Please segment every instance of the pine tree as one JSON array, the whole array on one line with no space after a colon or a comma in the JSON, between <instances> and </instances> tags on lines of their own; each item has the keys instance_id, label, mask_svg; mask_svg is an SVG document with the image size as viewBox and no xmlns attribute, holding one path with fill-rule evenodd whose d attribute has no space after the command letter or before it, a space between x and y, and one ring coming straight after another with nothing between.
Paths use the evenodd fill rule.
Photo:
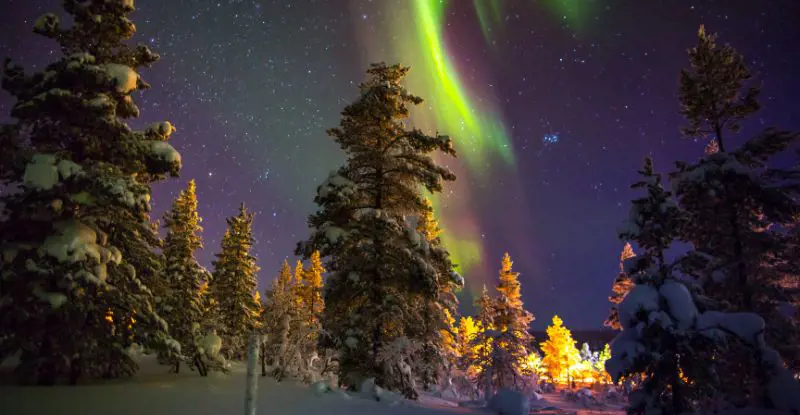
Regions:
<instances>
[{"instance_id":1,"label":"pine tree","mask_svg":"<svg viewBox=\"0 0 800 415\"><path fill-rule=\"evenodd\" d=\"M319 326L319 320L324 309L324 300L322 296L323 282L323 275L326 271L323 265L319 251L315 251L311 254L309 267L304 274L305 299L306 305L310 312L312 319L311 325L315 326Z\"/></svg>"},{"instance_id":2,"label":"pine tree","mask_svg":"<svg viewBox=\"0 0 800 415\"><path fill-rule=\"evenodd\" d=\"M571 332L563 324L562 320L556 314L552 320L552 324L546 328L548 339L540 345L543 352L542 364L551 381L555 383L570 384L575 374L570 371L572 367L580 363L581 359L580 353L576 347L576 342L573 338Z\"/></svg>"},{"instance_id":3,"label":"pine tree","mask_svg":"<svg viewBox=\"0 0 800 415\"><path fill-rule=\"evenodd\" d=\"M759 110L759 87L750 86L752 76L742 55L730 46L717 46L715 34L706 33L701 25L697 45L689 51L690 68L682 71L679 95L683 114L689 124L682 131L690 139L701 139L710 135L713 140L703 157L696 163L677 162L678 171L673 174L673 188L680 204L687 212L687 225L682 227L680 239L693 245L693 249L686 258L683 271L697 279L708 294L732 311L757 312L768 321L767 341L776 345L793 368L800 368L800 348L793 347L800 339L800 329L780 311L781 304L791 300L791 295L782 288L780 268L789 258L785 231L800 214L797 201L800 194L800 173L780 168L772 161L800 141L800 133L771 129L766 130L747 140L737 148L734 144L740 130L740 124Z\"/></svg>"},{"instance_id":4,"label":"pine tree","mask_svg":"<svg viewBox=\"0 0 800 415\"><path fill-rule=\"evenodd\" d=\"M620 270L616 278L612 287L613 295L608 298L609 302L613 304L610 310L609 316L604 323L605 326L610 327L616 330L620 330L621 326L619 323L618 306L633 286L634 285L630 278L625 271L624 265L626 261L636 257L630 243L626 243L620 256Z\"/></svg>"},{"instance_id":5,"label":"pine tree","mask_svg":"<svg viewBox=\"0 0 800 415\"><path fill-rule=\"evenodd\" d=\"M636 284L619 306L619 321L623 330L611 344L612 357L606 364L607 371L616 383L621 377L644 373L644 380L632 395L629 413L644 413L653 410L661 410L669 414L685 412L692 407L691 401L698 400L705 394L712 396L717 386L712 374L711 355L714 350L713 340L687 330L697 312L694 294L673 277L674 265L666 260L665 254L675 239L682 221L682 212L672 198L672 193L663 188L661 175L654 172L652 159L646 157L644 168L639 172L642 178L631 187L645 190L645 195L633 201L630 216L620 233L620 239L637 243L644 254L627 264L626 271ZM637 342L640 346L633 349L626 349L632 342ZM661 304L667 304L666 309L659 313ZM684 300L682 305L675 300Z\"/></svg>"},{"instance_id":6,"label":"pine tree","mask_svg":"<svg viewBox=\"0 0 800 415\"><path fill-rule=\"evenodd\" d=\"M497 289L499 295L494 304L494 327L497 332L493 342L493 383L496 390L503 388L512 388L523 389L523 376L521 372L521 366L525 361L528 355L528 348L532 345L533 339L529 332L529 325L534 319L531 313L525 310L521 298L520 284L518 280L519 273L512 271L512 262L509 254L505 253L502 260Z\"/></svg>"},{"instance_id":7,"label":"pine tree","mask_svg":"<svg viewBox=\"0 0 800 415\"><path fill-rule=\"evenodd\" d=\"M611 358L604 364L613 381L617 382L623 377L642 374L644 378L630 397L629 413L641 414L648 413L676 414L699 411L718 411L720 407L708 406L703 403L735 398L746 388L738 381L727 390L720 390L719 365L736 358L734 347L746 348L763 359L747 369L763 375L764 387L743 404L778 408L790 412L800 410L800 385L794 380L775 350L769 347L764 339L764 320L752 313L726 313L715 310L716 303L702 296L700 292L675 277L676 265L665 260L665 252L678 234L683 213L671 199L672 195L661 186L661 176L653 172L652 161L648 159L642 172L643 179L633 187L646 189L646 195L633 201L629 222L620 233L620 239L634 241L644 251L626 270L636 284L620 305L619 320L624 330L611 343Z\"/></svg>"},{"instance_id":8,"label":"pine tree","mask_svg":"<svg viewBox=\"0 0 800 415\"><path fill-rule=\"evenodd\" d=\"M454 337L452 327L454 323L453 314L457 313L458 303L455 291L463 287L463 279L453 270L454 266L450 260L449 253L442 247L440 237L442 231L434 216L433 205L428 198L423 199L424 208L418 217L416 230L426 241L430 250L432 264L437 272L440 294L437 300L429 297L422 320L429 323L425 328L425 338L429 339L422 346L422 358L416 361L421 364L415 371L419 373L425 389L429 389L433 384L442 382L449 383L458 358L452 345Z\"/></svg>"},{"instance_id":9,"label":"pine tree","mask_svg":"<svg viewBox=\"0 0 800 415\"><path fill-rule=\"evenodd\" d=\"M17 373L23 382L51 384L66 376L73 384L82 376L112 377L134 373L136 365L124 349L134 341L155 349L171 344L165 324L154 310L154 297L148 286L159 270L159 258L154 252L160 241L149 220L151 183L179 173L181 156L166 142L175 129L166 121L144 131L132 131L123 120L140 115L130 94L150 87L135 70L152 65L159 57L144 45L132 47L125 43L135 34L135 26L127 16L134 10L132 2L83 1L65 0L64 7L73 26L64 28L55 14L47 13L36 20L34 31L57 42L64 56L38 73L27 76L21 67L5 61L2 87L18 100L11 111L12 122L0 128L3 162L0 172L0 185L19 184L19 191L3 195L4 214L0 216L0 248L3 253L0 282L0 358L21 351Z\"/></svg>"},{"instance_id":10,"label":"pine tree","mask_svg":"<svg viewBox=\"0 0 800 415\"><path fill-rule=\"evenodd\" d=\"M450 171L437 165L431 156L436 152L455 155L450 139L442 136L429 136L416 129L407 130L402 121L409 116L409 106L421 104L422 99L407 92L401 84L409 69L399 65L389 66L382 63L373 65L367 72L369 77L361 86L361 98L344 109L340 126L328 132L347 154L348 162L319 187L315 201L321 209L308 219L313 232L307 242L300 245L297 252L307 258L315 249L329 259L325 267L329 270L325 301L324 324L340 354L339 368L341 381L356 387L365 379L374 378L377 385L403 393L412 399L417 396L412 366L424 345L433 341L439 330L432 330L442 319L432 306L440 300L441 287L452 275L441 275L436 252L413 227L407 218L420 216L425 207L420 188L433 192L441 191L443 181L456 178Z\"/></svg>"},{"instance_id":11,"label":"pine tree","mask_svg":"<svg viewBox=\"0 0 800 415\"><path fill-rule=\"evenodd\" d=\"M247 210L244 204L241 204L237 215L227 219L227 229L222 239L221 250L213 264L214 270L210 288L218 306L222 329L221 336L223 340L223 353L227 358L239 360L244 358L249 337L255 334L260 324L259 319L260 304L256 303L254 295L257 291L257 273L259 269L251 252L254 242L252 231L254 215Z\"/></svg>"},{"instance_id":12,"label":"pine tree","mask_svg":"<svg viewBox=\"0 0 800 415\"><path fill-rule=\"evenodd\" d=\"M164 248L164 255L166 265L163 276L167 289L165 297L159 305L159 310L168 324L170 333L181 346L181 355L161 355L161 360L167 360L173 367L172 371L179 372L181 361L186 360L192 367L196 367L202 374L203 370L196 365L199 352L198 345L204 334L205 324L213 305L207 302L207 284L211 277L206 269L199 264L194 253L203 247L199 233L203 231L200 225L202 220L197 211L196 186L194 180L190 180L186 189L180 192L169 211L165 214L164 221L167 232Z\"/></svg>"},{"instance_id":13,"label":"pine tree","mask_svg":"<svg viewBox=\"0 0 800 415\"><path fill-rule=\"evenodd\" d=\"M322 297L324 267L322 263L319 251L315 251L311 254L309 266L303 273L302 298L304 313L306 317L306 324L309 329L309 336L306 347L304 347L306 356L310 357L311 353L316 351L319 338L322 329L321 324L321 317L324 310L324 300Z\"/></svg>"}]
</instances>

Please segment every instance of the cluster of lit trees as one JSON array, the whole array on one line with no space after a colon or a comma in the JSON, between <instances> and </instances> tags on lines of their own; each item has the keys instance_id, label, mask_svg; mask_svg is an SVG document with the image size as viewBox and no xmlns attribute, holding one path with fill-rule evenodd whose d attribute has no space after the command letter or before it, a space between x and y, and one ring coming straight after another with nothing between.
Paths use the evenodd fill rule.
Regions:
<instances>
[{"instance_id":1,"label":"cluster of lit trees","mask_svg":"<svg viewBox=\"0 0 800 415\"><path fill-rule=\"evenodd\" d=\"M604 366L611 354L608 344L601 351L591 351L587 342L579 349L569 329L563 325L563 320L556 315L547 329L547 339L539 343L538 351L532 343L525 358L517 362L520 373L532 380L561 386L607 384L612 382ZM469 379L476 380L480 378L480 373L485 370L476 357L486 352L484 348L491 349L492 344L484 345L473 339L482 339L485 329L482 323L470 316L463 316L459 321L456 331L457 352L462 364L464 375Z\"/></svg>"},{"instance_id":2,"label":"cluster of lit trees","mask_svg":"<svg viewBox=\"0 0 800 415\"><path fill-rule=\"evenodd\" d=\"M552 325L547 328L547 339L539 344L538 351L528 329L533 316L524 309L520 297L520 286L517 273L512 271L512 261L507 253L502 260L496 297L490 297L486 287L475 303L478 309L477 317L463 316L455 326L451 319L451 328L455 365L466 382L459 383L467 394L480 395L479 391L482 387L484 396L502 387L524 390L541 381L564 386L610 383L610 378L604 368L605 361L611 356L608 345L601 351L591 351L586 343L579 351L571 333L557 315L553 317Z\"/></svg>"}]
</instances>

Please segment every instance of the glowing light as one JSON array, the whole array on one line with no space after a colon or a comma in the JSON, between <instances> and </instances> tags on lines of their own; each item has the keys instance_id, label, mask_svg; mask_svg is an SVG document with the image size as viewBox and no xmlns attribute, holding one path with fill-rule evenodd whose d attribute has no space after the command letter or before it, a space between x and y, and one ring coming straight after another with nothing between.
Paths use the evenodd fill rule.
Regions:
<instances>
[{"instance_id":1,"label":"glowing light","mask_svg":"<svg viewBox=\"0 0 800 415\"><path fill-rule=\"evenodd\" d=\"M552 134L548 134L544 136L542 140L544 144L554 144L559 142L560 140L560 135L556 133Z\"/></svg>"},{"instance_id":2,"label":"glowing light","mask_svg":"<svg viewBox=\"0 0 800 415\"><path fill-rule=\"evenodd\" d=\"M485 170L487 156L497 153L506 163L513 164L514 158L509 138L495 110L484 105L479 106L460 77L453 62L446 52L446 47L443 36L445 2L437 0L413 0L413 20L416 26L417 42L405 55L411 57L415 56L422 59L414 59L412 72L409 79L410 84L419 83L420 90L425 91L425 98L435 110L426 112L435 126L453 136L459 156L466 160L471 171L481 172Z\"/></svg>"}]
</instances>

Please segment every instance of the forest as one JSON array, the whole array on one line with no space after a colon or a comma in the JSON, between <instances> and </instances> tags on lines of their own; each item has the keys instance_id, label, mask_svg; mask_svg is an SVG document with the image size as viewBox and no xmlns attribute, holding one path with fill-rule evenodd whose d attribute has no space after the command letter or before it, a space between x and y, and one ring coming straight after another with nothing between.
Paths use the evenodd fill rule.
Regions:
<instances>
[{"instance_id":1,"label":"forest","mask_svg":"<svg viewBox=\"0 0 800 415\"><path fill-rule=\"evenodd\" d=\"M577 342L558 315L537 317L550 321L545 338L533 338L530 326L535 317L523 304L520 279L509 253L498 259L494 286L485 286L475 301L476 315L461 314L464 280L446 247L431 199L458 179L446 162L458 156L451 138L408 126L411 109L422 105L425 91L408 91L403 83L411 67L380 62L369 66L352 102L342 109L340 123L327 131L347 160L307 196L318 208L308 218L308 234L284 251L300 258L294 265L285 260L279 270L261 270L253 253L258 217L244 204L226 220L226 229L209 269L198 261L196 252L204 247L196 181L190 179L161 220L151 217L152 185L178 177L186 161L169 141L180 130L167 120L136 131L125 121L141 115L133 97L151 87L138 72L158 63L159 55L144 44L132 45L134 0L64 0L69 25L50 12L35 21L35 32L58 43L61 56L33 74L7 58L2 68L2 88L15 99L8 123L0 125L0 358L17 384L47 386L135 376L141 355L154 356L167 373L225 374L248 359L248 342L257 341L260 376L349 391L387 391L415 401L427 394L484 407L496 396L534 397L559 391L580 400L617 402L632 414L684 414L755 408L800 414L800 283L800 208L800 133L773 128L742 138L741 123L759 114L759 88L744 56L701 26L681 74L677 98L684 124L677 126L686 138L707 143L699 158L656 167L656 155L643 160L628 217L619 230L619 272L608 290L609 312L604 325L617 332L613 342L597 350ZM275 275L271 287L258 287L259 272Z\"/></svg>"}]
</instances>

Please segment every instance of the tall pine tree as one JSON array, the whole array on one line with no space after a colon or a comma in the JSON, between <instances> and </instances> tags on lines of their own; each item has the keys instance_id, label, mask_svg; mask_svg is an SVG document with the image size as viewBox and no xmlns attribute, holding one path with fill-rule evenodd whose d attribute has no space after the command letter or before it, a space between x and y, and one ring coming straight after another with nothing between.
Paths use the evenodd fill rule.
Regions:
<instances>
[{"instance_id":1,"label":"tall pine tree","mask_svg":"<svg viewBox=\"0 0 800 415\"><path fill-rule=\"evenodd\" d=\"M769 129L743 141L738 134L742 123L759 110L759 88L749 85L752 77L742 55L730 46L717 46L715 35L707 33L701 25L697 45L689 51L690 68L682 71L679 94L682 112L688 123L682 133L694 140L710 137L713 141L711 149L696 163L679 162L672 181L677 199L687 213L687 224L681 228L680 238L694 247L684 262L684 272L698 279L706 293L725 304L727 310L759 313L768 321L767 341L776 345L793 368L800 368L800 336L797 323L780 312L782 303L791 302L791 297L781 285L783 264L792 261L785 231L800 218L800 173L796 170L781 168L774 159L800 142L800 133Z\"/></svg>"},{"instance_id":2,"label":"tall pine tree","mask_svg":"<svg viewBox=\"0 0 800 415\"><path fill-rule=\"evenodd\" d=\"M164 222L167 233L164 246L165 266L164 277L167 287L166 297L159 303L159 310L169 325L170 334L181 344L181 356L160 356L172 364L175 372L179 372L182 359L188 361L191 367L196 366L199 352L198 345L204 335L205 321L210 305L207 301L207 284L211 277L206 269L199 264L195 256L196 251L203 248L201 236L202 228L200 224L202 220L197 210L196 186L194 180L190 180L185 190L181 191L170 209L165 215Z\"/></svg>"},{"instance_id":3,"label":"tall pine tree","mask_svg":"<svg viewBox=\"0 0 800 415\"><path fill-rule=\"evenodd\" d=\"M456 179L449 170L436 164L431 156L436 153L455 155L450 138L441 136L429 136L417 129L407 129L403 120L409 116L409 106L421 104L422 99L411 94L400 84L409 69L398 65L388 66L382 63L371 65L368 78L361 86L361 96L343 111L340 126L328 132L347 154L347 164L335 172L320 186L315 200L321 209L308 220L314 232L307 242L300 245L297 252L307 257L316 249L329 259L325 267L329 270L325 301L324 324L340 353L340 378L349 385L358 386L365 378L374 378L378 385L414 398L417 394L411 366L419 351L438 331L428 329L442 319L430 312L430 305L439 301L443 277L438 270L430 246L408 221L407 217L419 217L425 207L420 187L430 192L440 192L443 181Z\"/></svg>"},{"instance_id":4,"label":"tall pine tree","mask_svg":"<svg viewBox=\"0 0 800 415\"><path fill-rule=\"evenodd\" d=\"M515 388L520 390L525 387L521 366L529 354L529 349L532 345L533 338L529 331L529 325L534 319L533 315L524 309L521 297L521 288L518 279L519 273L512 270L513 263L509 254L505 253L502 259L497 290L499 294L494 303L494 315L493 322L496 333L493 342L493 382L495 390L502 388Z\"/></svg>"},{"instance_id":5,"label":"tall pine tree","mask_svg":"<svg viewBox=\"0 0 800 415\"><path fill-rule=\"evenodd\" d=\"M55 14L47 13L36 20L34 31L57 42L64 57L32 75L26 75L21 67L5 61L2 87L18 100L11 110L12 122L1 127L0 138L4 160L0 172L0 185L18 186L19 191L3 195L4 214L0 216L0 247L3 253L0 283L0 357L21 351L17 373L22 381L49 385L66 376L73 384L81 375L114 377L133 373L137 367L124 349L134 341L156 348L170 344L165 324L154 310L154 297L150 287L159 271L159 258L154 252L160 241L149 220L151 183L179 172L181 157L166 141L175 130L167 121L142 131L132 131L123 120L140 115L131 94L149 87L136 71L157 61L159 57L143 44L133 47L125 43L135 34L135 26L127 16L134 11L133 2L121 2L64 0L63 5L73 25L65 28Z\"/></svg>"},{"instance_id":6,"label":"tall pine tree","mask_svg":"<svg viewBox=\"0 0 800 415\"><path fill-rule=\"evenodd\" d=\"M242 202L237 215L227 219L227 228L221 243L221 250L213 264L214 269L210 287L213 296L217 302L221 324L221 336L223 340L223 353L227 358L241 360L246 354L246 348L249 337L255 334L260 324L260 305L256 301L258 267L255 258L251 253L254 242L252 227L254 217Z\"/></svg>"},{"instance_id":7,"label":"tall pine tree","mask_svg":"<svg viewBox=\"0 0 800 415\"><path fill-rule=\"evenodd\" d=\"M605 321L603 325L619 331L622 327L619 322L619 318L618 305L622 302L624 298L634 285L631 279L625 271L625 262L636 256L630 243L626 243L620 255L620 259L619 272L613 284L612 289L613 295L608 298L609 302L613 304L609 312L609 316Z\"/></svg>"}]
</instances>

